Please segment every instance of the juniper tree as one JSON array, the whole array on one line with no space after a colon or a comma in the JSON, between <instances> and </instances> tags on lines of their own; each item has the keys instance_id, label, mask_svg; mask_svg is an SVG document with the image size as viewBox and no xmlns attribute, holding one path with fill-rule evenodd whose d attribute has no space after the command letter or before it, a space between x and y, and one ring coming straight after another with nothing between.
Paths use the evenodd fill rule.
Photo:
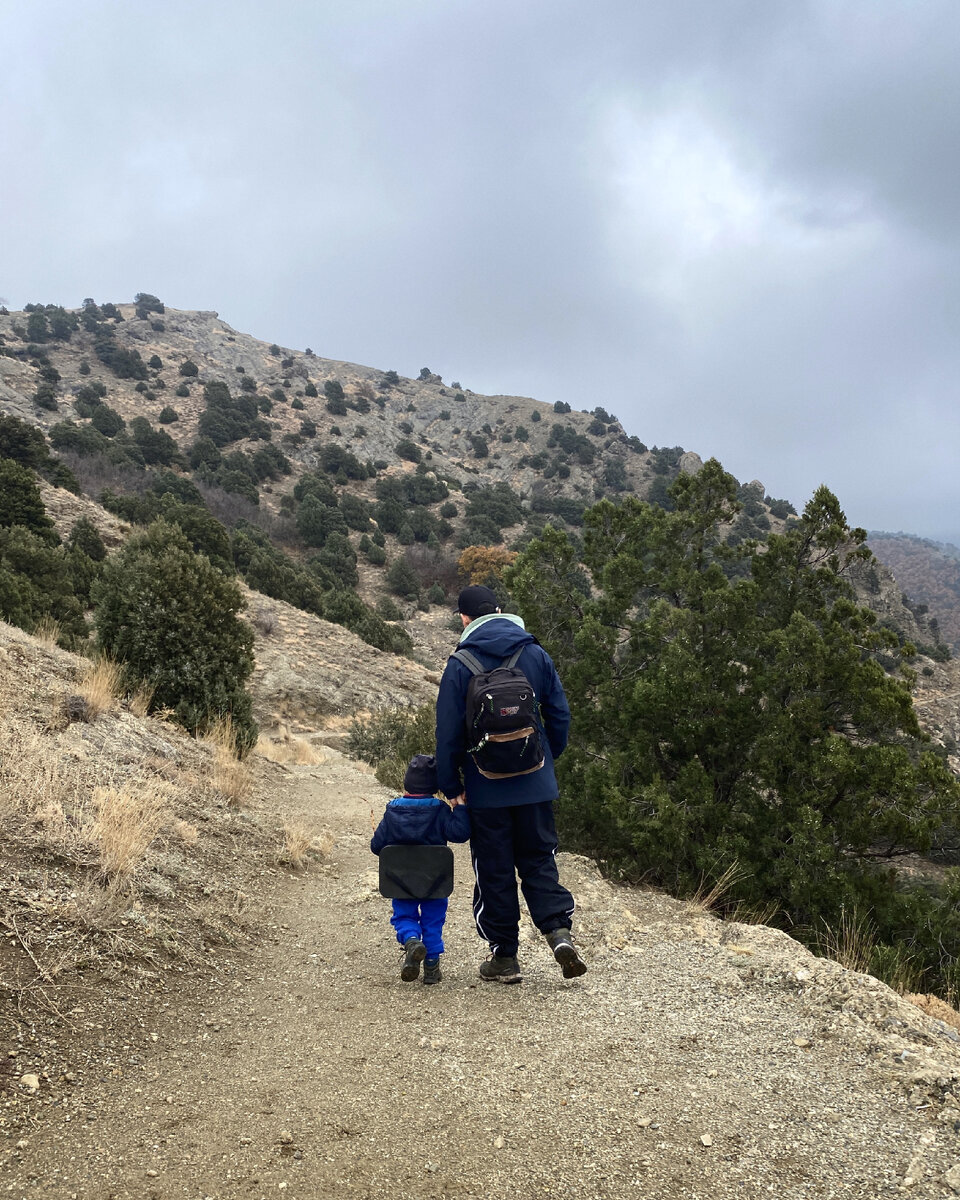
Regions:
<instances>
[{"instance_id":1,"label":"juniper tree","mask_svg":"<svg viewBox=\"0 0 960 1200\"><path fill-rule=\"evenodd\" d=\"M125 664L132 675L154 685L152 706L173 708L178 720L191 731L202 731L214 719L231 714L241 748L254 744L257 734L249 695L243 688L253 669L252 631L238 616L244 602L237 584L211 565L208 559L193 552L183 531L159 519L142 533L132 537L104 565L102 577L93 588L97 642L113 658Z\"/></svg>"},{"instance_id":2,"label":"juniper tree","mask_svg":"<svg viewBox=\"0 0 960 1200\"><path fill-rule=\"evenodd\" d=\"M838 921L845 908L868 913L882 943L909 935L931 979L944 976L938 946L960 949L960 922L948 899L896 887L895 859L928 848L934 831L960 814L960 785L922 735L911 701L909 669L886 672L879 659L911 653L855 599L847 577L853 564L870 558L863 530L849 528L836 497L819 487L794 528L735 550L724 544L724 533L738 513L736 481L713 459L695 476L681 474L669 490L674 512L629 497L617 506L604 500L586 513L582 565L567 534L549 527L528 546L506 578L520 609L556 661L575 713L570 748L562 760L559 817L576 846L618 867L684 893L732 868L739 877L730 897L749 902L775 902L782 922L798 931Z\"/></svg>"}]
</instances>

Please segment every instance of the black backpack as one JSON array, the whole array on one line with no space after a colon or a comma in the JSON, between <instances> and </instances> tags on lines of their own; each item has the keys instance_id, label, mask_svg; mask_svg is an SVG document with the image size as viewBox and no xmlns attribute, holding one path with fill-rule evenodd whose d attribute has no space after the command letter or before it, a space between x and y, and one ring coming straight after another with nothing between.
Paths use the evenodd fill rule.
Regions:
<instances>
[{"instance_id":1,"label":"black backpack","mask_svg":"<svg viewBox=\"0 0 960 1200\"><path fill-rule=\"evenodd\" d=\"M538 717L538 705L531 682L516 665L524 647L522 646L495 668L487 670L469 650L459 649L451 656L465 665L472 675L467 688L465 707L468 749L481 775L489 779L503 779L533 773L545 764Z\"/></svg>"}]
</instances>

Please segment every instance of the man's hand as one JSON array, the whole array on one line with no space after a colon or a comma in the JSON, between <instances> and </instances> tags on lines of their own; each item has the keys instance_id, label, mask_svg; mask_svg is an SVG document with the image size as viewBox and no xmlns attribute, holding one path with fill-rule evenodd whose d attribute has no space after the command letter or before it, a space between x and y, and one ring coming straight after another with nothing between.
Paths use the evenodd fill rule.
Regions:
<instances>
[{"instance_id":1,"label":"man's hand","mask_svg":"<svg viewBox=\"0 0 960 1200\"><path fill-rule=\"evenodd\" d=\"M445 797L446 801L452 810L459 805L464 805L466 802L466 798L465 793L461 793L456 797L452 798Z\"/></svg>"}]
</instances>

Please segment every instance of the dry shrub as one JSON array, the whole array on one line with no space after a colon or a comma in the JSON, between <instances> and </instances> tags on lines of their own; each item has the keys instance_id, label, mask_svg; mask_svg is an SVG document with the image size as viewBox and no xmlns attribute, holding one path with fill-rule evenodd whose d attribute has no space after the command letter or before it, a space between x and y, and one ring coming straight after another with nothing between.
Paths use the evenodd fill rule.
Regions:
<instances>
[{"instance_id":1,"label":"dry shrub","mask_svg":"<svg viewBox=\"0 0 960 1200\"><path fill-rule=\"evenodd\" d=\"M92 881L88 881L80 885L73 899L73 915L78 924L88 929L99 932L111 928L130 904L129 891L122 887L120 880L112 880L104 886Z\"/></svg>"},{"instance_id":2,"label":"dry shrub","mask_svg":"<svg viewBox=\"0 0 960 1200\"><path fill-rule=\"evenodd\" d=\"M111 711L122 691L123 671L121 666L106 656L102 656L87 666L79 682L79 692L86 703L86 720L92 721L102 714Z\"/></svg>"},{"instance_id":3,"label":"dry shrub","mask_svg":"<svg viewBox=\"0 0 960 1200\"><path fill-rule=\"evenodd\" d=\"M133 716L142 719L148 716L155 689L153 685L147 683L143 683L130 693L126 701L128 709Z\"/></svg>"},{"instance_id":4,"label":"dry shrub","mask_svg":"<svg viewBox=\"0 0 960 1200\"><path fill-rule=\"evenodd\" d=\"M231 717L227 716L211 724L201 740L212 747L214 755L211 773L211 785L231 806L238 807L249 794L252 786L252 776L249 766L238 757L237 736Z\"/></svg>"},{"instance_id":5,"label":"dry shrub","mask_svg":"<svg viewBox=\"0 0 960 1200\"><path fill-rule=\"evenodd\" d=\"M62 630L60 622L46 613L37 623L32 634L35 638L45 649L51 649L57 646Z\"/></svg>"},{"instance_id":6,"label":"dry shrub","mask_svg":"<svg viewBox=\"0 0 960 1200\"><path fill-rule=\"evenodd\" d=\"M463 550L457 562L461 579L466 579L472 585L485 583L492 576L498 580L502 579L504 571L517 559L517 552L508 550L502 546L471 545Z\"/></svg>"},{"instance_id":7,"label":"dry shrub","mask_svg":"<svg viewBox=\"0 0 960 1200\"><path fill-rule=\"evenodd\" d=\"M254 610L250 617L251 622L256 630L266 637L271 635L275 630L277 623L277 616L275 611L269 608L261 607Z\"/></svg>"},{"instance_id":8,"label":"dry shrub","mask_svg":"<svg viewBox=\"0 0 960 1200\"><path fill-rule=\"evenodd\" d=\"M139 780L134 784L95 788L91 797L97 811L90 831L99 853L101 873L108 879L127 880L133 875L149 847L170 818L171 799L169 786L158 780Z\"/></svg>"},{"instance_id":9,"label":"dry shrub","mask_svg":"<svg viewBox=\"0 0 960 1200\"><path fill-rule=\"evenodd\" d=\"M306 866L308 860L312 855L323 859L331 852L335 843L335 837L328 828L319 828L308 819L294 819L285 824L282 832L284 841L276 853L276 862L300 869Z\"/></svg>"}]
</instances>

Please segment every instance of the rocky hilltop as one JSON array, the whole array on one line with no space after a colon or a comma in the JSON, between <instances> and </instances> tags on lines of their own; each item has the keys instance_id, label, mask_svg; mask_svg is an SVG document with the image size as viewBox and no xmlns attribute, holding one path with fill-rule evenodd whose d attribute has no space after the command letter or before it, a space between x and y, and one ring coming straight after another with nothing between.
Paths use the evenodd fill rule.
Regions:
<instances>
[{"instance_id":1,"label":"rocky hilltop","mask_svg":"<svg viewBox=\"0 0 960 1200\"><path fill-rule=\"evenodd\" d=\"M638 495L661 503L675 474L699 469L700 456L679 447L649 447L600 406L580 413L525 397L482 395L424 369L417 379L262 341L232 328L214 312L179 311L143 296L140 304L86 304L78 313L43 305L19 314L0 310L0 411L39 426L82 485L82 496L47 486L44 501L65 534L81 512L98 526L108 545L117 545L130 529L130 504L114 503L109 513L94 501L103 494L142 493L155 473L172 469L193 480L209 510L228 527L248 521L302 562L327 539L326 529L304 531L296 488L305 480L322 478L349 519L336 525L345 582L412 639L415 656L432 671L450 649L445 617L458 583L456 560L460 548L471 543L510 545L553 521L576 533L584 510L600 496ZM937 740L948 743L958 737L956 665L936 660L937 632L921 606L905 599L901 585L879 561L857 578L859 594L900 637L921 649L918 701ZM794 510L754 480L740 486L741 513L728 535L734 543L782 526ZM387 584L386 566L408 559L416 577L406 593ZM232 407L226 429L211 407L210 386ZM264 610L282 612L285 597L263 579L253 585L272 592ZM364 708L396 697L371 687ZM277 681L274 668L259 675ZM367 650L350 654L363 663Z\"/></svg>"}]
</instances>

